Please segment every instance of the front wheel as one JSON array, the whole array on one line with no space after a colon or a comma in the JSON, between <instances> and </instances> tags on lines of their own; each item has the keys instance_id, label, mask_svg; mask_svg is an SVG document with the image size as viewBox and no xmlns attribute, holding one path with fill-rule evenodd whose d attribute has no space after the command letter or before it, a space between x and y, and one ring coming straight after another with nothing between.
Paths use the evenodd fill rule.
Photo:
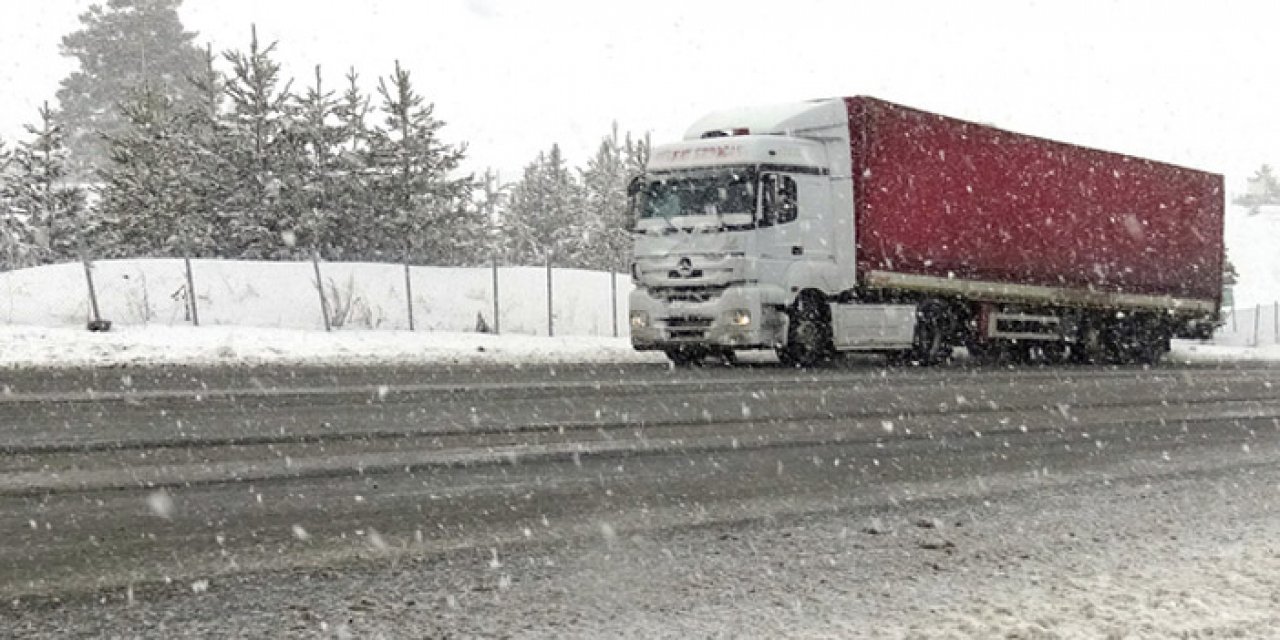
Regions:
<instances>
[{"instance_id":1,"label":"front wheel","mask_svg":"<svg viewBox=\"0 0 1280 640\"><path fill-rule=\"evenodd\" d=\"M778 358L786 366L811 367L830 360L834 354L830 310L826 302L813 295L801 295L788 311L788 329L787 344L777 349Z\"/></svg>"},{"instance_id":2,"label":"front wheel","mask_svg":"<svg viewBox=\"0 0 1280 640\"><path fill-rule=\"evenodd\" d=\"M688 367L701 365L703 360L707 355L705 350L695 347L672 347L664 350L665 354L674 366L679 367Z\"/></svg>"}]
</instances>

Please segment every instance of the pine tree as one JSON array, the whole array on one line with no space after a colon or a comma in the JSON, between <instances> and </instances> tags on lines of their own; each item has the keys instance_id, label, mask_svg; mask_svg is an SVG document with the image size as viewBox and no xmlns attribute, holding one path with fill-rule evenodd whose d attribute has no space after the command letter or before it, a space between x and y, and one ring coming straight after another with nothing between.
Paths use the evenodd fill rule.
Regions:
<instances>
[{"instance_id":1,"label":"pine tree","mask_svg":"<svg viewBox=\"0 0 1280 640\"><path fill-rule=\"evenodd\" d=\"M118 134L125 123L115 105L127 100L132 92L147 89L180 103L188 94L187 76L199 70L199 50L192 44L196 34L183 28L177 12L182 0L108 0L106 8L94 3L80 18L81 29L62 38L62 54L77 61L78 69L62 80L57 95L60 104L59 121L64 126L72 162L71 173L80 179L91 179L93 169L103 166L107 160L107 152L99 134Z\"/></svg>"},{"instance_id":2,"label":"pine tree","mask_svg":"<svg viewBox=\"0 0 1280 640\"><path fill-rule=\"evenodd\" d=\"M1223 273L1223 279L1222 284L1227 287L1233 286L1238 283L1239 275L1237 269L1229 258L1228 251L1224 248Z\"/></svg>"},{"instance_id":3,"label":"pine tree","mask_svg":"<svg viewBox=\"0 0 1280 640\"><path fill-rule=\"evenodd\" d=\"M94 231L84 218L85 200L82 190L66 182L67 154L61 127L56 124L53 111L45 104L39 109L40 125L24 127L31 139L20 143L11 155L10 177L5 185L3 195L10 221L6 225L11 233L17 233L20 239L13 242L16 254L18 245L30 248L30 261L46 263L73 258L79 253L81 242ZM25 233L29 239L21 239Z\"/></svg>"},{"instance_id":4,"label":"pine tree","mask_svg":"<svg viewBox=\"0 0 1280 640\"><path fill-rule=\"evenodd\" d=\"M483 228L469 200L473 184L472 177L452 177L465 155L465 146L452 146L441 141L439 134L445 123L433 117L434 105L427 103L412 85L409 74L397 61L392 77L380 79L378 90L385 122L371 133L368 168L378 242L373 248L375 255L385 258L405 256L415 261L437 264L456 264L470 260Z\"/></svg>"},{"instance_id":5,"label":"pine tree","mask_svg":"<svg viewBox=\"0 0 1280 640\"><path fill-rule=\"evenodd\" d=\"M351 68L345 76L346 86L333 108L339 129L336 136L338 143L332 151L333 174L329 178L329 202L335 217L330 221L333 237L330 250L337 257L348 259L372 259L375 253L374 247L383 244L375 238L376 203L370 188L369 172L372 161L371 142L372 133L369 127L370 98L360 90L358 73Z\"/></svg>"},{"instance_id":6,"label":"pine tree","mask_svg":"<svg viewBox=\"0 0 1280 640\"><path fill-rule=\"evenodd\" d=\"M301 146L289 127L290 82L281 78L281 65L272 58L278 44L260 45L255 26L252 30L249 52L231 51L223 55L233 68L226 85L232 108L223 121L231 141L228 152L239 188L228 199L228 240L240 257L261 259L286 257L294 253L289 241L301 230L299 200L296 196L301 168L305 162Z\"/></svg>"},{"instance_id":7,"label":"pine tree","mask_svg":"<svg viewBox=\"0 0 1280 640\"><path fill-rule=\"evenodd\" d=\"M508 254L503 234L501 230L504 212L508 202L512 185L502 183L499 174L488 168L476 182L473 201L478 220L484 226L483 241L475 248L475 261L491 260Z\"/></svg>"},{"instance_id":8,"label":"pine tree","mask_svg":"<svg viewBox=\"0 0 1280 640\"><path fill-rule=\"evenodd\" d=\"M229 229L225 205L238 192L233 164L226 159L234 146L227 129L220 121L225 82L213 66L214 54L207 48L202 55L202 70L191 77L192 95L180 104L163 94L143 87L119 107L127 125L120 133L106 136L111 162L100 171L102 182L98 206L105 223L103 237L113 241L110 247L99 247L109 256L225 256L221 245Z\"/></svg>"},{"instance_id":9,"label":"pine tree","mask_svg":"<svg viewBox=\"0 0 1280 640\"><path fill-rule=\"evenodd\" d=\"M179 121L188 150L186 174L192 210L187 212L181 235L182 252L184 256L226 256L225 239L231 237L233 216L227 204L240 187L236 180L233 162L235 143L230 129L223 120L223 107L226 101L226 77L215 68L216 56L208 46L202 53L199 71L190 78L192 93L189 99L178 106Z\"/></svg>"},{"instance_id":10,"label":"pine tree","mask_svg":"<svg viewBox=\"0 0 1280 640\"><path fill-rule=\"evenodd\" d=\"M33 245L34 235L24 212L20 212L11 202L9 197L10 185L14 177L9 173L13 163L13 155L4 142L0 139L0 272L28 266L32 263L35 248Z\"/></svg>"},{"instance_id":11,"label":"pine tree","mask_svg":"<svg viewBox=\"0 0 1280 640\"><path fill-rule=\"evenodd\" d=\"M632 225L626 188L631 178L642 171L648 155L648 141L635 142L629 133L623 141L619 139L616 122L610 134L603 139L595 155L590 159L586 168L580 172L584 203L581 225L581 245L576 252L581 258L582 267L604 270L618 269L625 260L625 253L630 244L629 229Z\"/></svg>"},{"instance_id":12,"label":"pine tree","mask_svg":"<svg viewBox=\"0 0 1280 640\"><path fill-rule=\"evenodd\" d=\"M350 132L338 115L339 104L334 91L325 88L321 69L318 65L315 69L315 84L295 99L293 107L293 126L302 149L305 162L296 196L300 213L298 234L294 242L305 248L317 249L324 255L332 259L341 259L346 255L343 233L345 218L335 199L336 182L342 172L342 152Z\"/></svg>"},{"instance_id":13,"label":"pine tree","mask_svg":"<svg viewBox=\"0 0 1280 640\"><path fill-rule=\"evenodd\" d=\"M120 107L128 128L117 135L107 137L111 163L100 171L103 180L98 207L111 233L112 247L100 247L108 256L178 256L199 255L207 252L209 217L207 194L201 191L202 173L210 169L205 163L201 140L188 116L164 94L144 90Z\"/></svg>"},{"instance_id":14,"label":"pine tree","mask_svg":"<svg viewBox=\"0 0 1280 640\"><path fill-rule=\"evenodd\" d=\"M574 237L580 235L581 189L573 174L566 165L558 145L553 145L549 151L540 153L534 162L526 166L522 179L513 187L503 224L510 253L507 260L517 263L537 264L549 259L562 266L578 266L581 262L577 250L581 245Z\"/></svg>"}]
</instances>

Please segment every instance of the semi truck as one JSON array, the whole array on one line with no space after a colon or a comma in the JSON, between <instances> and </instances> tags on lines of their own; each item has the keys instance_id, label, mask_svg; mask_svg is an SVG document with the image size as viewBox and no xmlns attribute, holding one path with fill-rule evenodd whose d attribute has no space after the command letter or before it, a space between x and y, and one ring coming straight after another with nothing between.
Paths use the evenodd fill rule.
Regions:
<instances>
[{"instance_id":1,"label":"semi truck","mask_svg":"<svg viewBox=\"0 0 1280 640\"><path fill-rule=\"evenodd\" d=\"M1222 297L1224 188L1221 175L1033 136L928 112L870 97L848 97L715 112L696 121L679 142L653 147L644 172L628 188L634 220L629 321L633 348L662 351L677 365L691 365L711 356L731 359L742 350L773 350L784 364L811 367L844 352L884 353L899 361L930 366L950 359L963 348L978 361L1114 363L1158 363L1175 337L1204 338L1217 326Z\"/></svg>"}]
</instances>

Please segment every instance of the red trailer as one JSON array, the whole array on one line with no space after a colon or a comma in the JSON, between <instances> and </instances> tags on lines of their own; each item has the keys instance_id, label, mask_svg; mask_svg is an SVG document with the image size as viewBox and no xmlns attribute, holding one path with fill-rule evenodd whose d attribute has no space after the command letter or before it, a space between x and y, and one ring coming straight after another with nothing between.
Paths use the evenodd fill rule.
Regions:
<instances>
[{"instance_id":1,"label":"red trailer","mask_svg":"<svg viewBox=\"0 0 1280 640\"><path fill-rule=\"evenodd\" d=\"M876 274L896 274L1013 285L1024 294L1003 296L1030 301L1176 310L1216 308L1220 301L1223 263L1223 183L1220 175L1015 133L934 114L870 98L848 98L855 186L858 268L869 284L885 278Z\"/></svg>"}]
</instances>

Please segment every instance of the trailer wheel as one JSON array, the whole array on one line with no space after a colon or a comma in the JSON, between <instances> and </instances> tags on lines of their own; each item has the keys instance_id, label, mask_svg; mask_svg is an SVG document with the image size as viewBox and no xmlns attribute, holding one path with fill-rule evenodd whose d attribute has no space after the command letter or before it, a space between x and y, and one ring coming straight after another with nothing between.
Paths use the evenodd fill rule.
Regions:
<instances>
[{"instance_id":1,"label":"trailer wheel","mask_svg":"<svg viewBox=\"0 0 1280 640\"><path fill-rule=\"evenodd\" d=\"M1164 329L1154 322L1139 323L1132 338L1132 360L1139 364L1154 366L1159 364L1163 357L1170 350L1170 336Z\"/></svg>"},{"instance_id":2,"label":"trailer wheel","mask_svg":"<svg viewBox=\"0 0 1280 640\"><path fill-rule=\"evenodd\" d=\"M988 340L981 342L974 340L970 340L965 345L972 361L979 366L992 366L1000 363L1004 351L1001 345L997 342L993 340Z\"/></svg>"},{"instance_id":3,"label":"trailer wheel","mask_svg":"<svg viewBox=\"0 0 1280 640\"><path fill-rule=\"evenodd\" d=\"M922 303L917 310L917 321L914 348L910 357L922 366L931 366L951 360L955 330L955 317L948 304L935 300Z\"/></svg>"},{"instance_id":4,"label":"trailer wheel","mask_svg":"<svg viewBox=\"0 0 1280 640\"><path fill-rule=\"evenodd\" d=\"M779 360L786 366L811 367L830 360L834 352L830 314L830 309L824 300L813 294L802 294L788 310L787 344L776 350Z\"/></svg>"},{"instance_id":5,"label":"trailer wheel","mask_svg":"<svg viewBox=\"0 0 1280 640\"><path fill-rule=\"evenodd\" d=\"M1103 344L1103 333L1095 324L1089 323L1081 327L1074 343L1070 344L1069 361L1076 364L1094 364L1102 362L1106 359L1106 350Z\"/></svg>"}]
</instances>

